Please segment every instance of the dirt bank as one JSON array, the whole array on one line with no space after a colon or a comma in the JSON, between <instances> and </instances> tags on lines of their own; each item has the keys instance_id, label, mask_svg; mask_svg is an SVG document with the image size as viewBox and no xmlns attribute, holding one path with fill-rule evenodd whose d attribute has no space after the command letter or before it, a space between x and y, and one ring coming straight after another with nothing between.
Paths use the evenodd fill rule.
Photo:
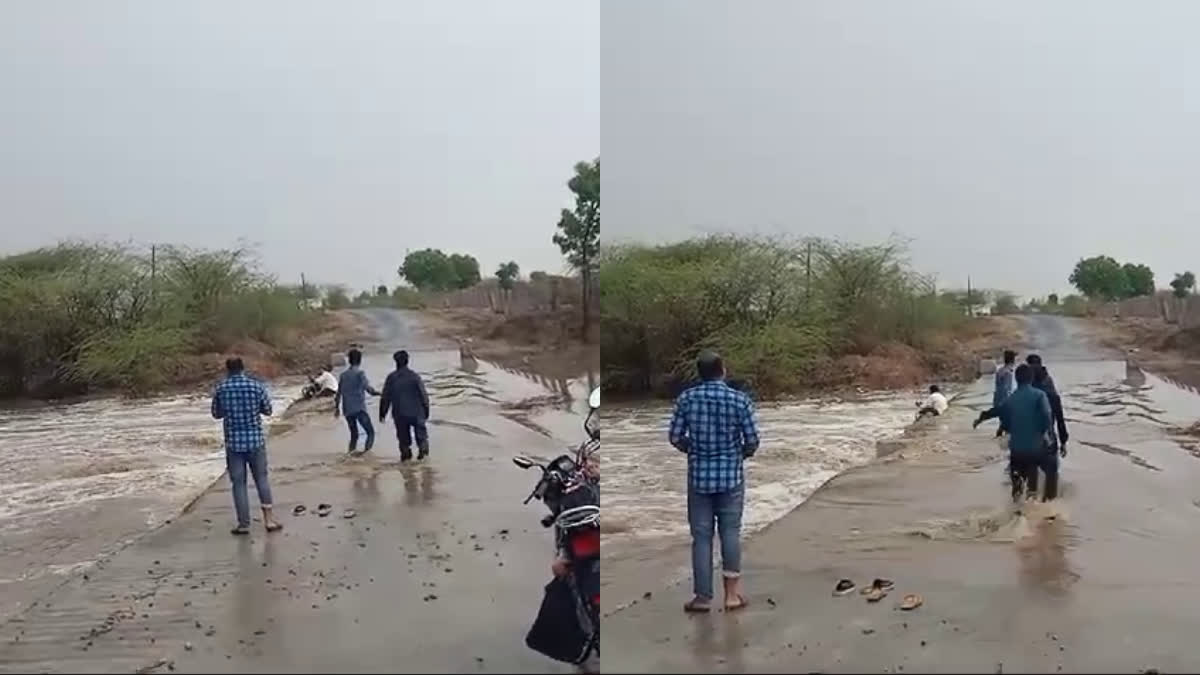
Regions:
<instances>
[{"instance_id":1,"label":"dirt bank","mask_svg":"<svg viewBox=\"0 0 1200 675\"><path fill-rule=\"evenodd\" d=\"M864 389L873 391L904 389L921 386L940 381L965 381L976 378L979 358L998 358L1004 349L1020 349L1024 342L1024 325L1020 317L979 317L950 332L934 337L926 349L920 350L906 344L890 343L879 346L866 355L847 355L836 358L827 372L821 373L814 385L814 390L830 390Z\"/></svg>"},{"instance_id":2,"label":"dirt bank","mask_svg":"<svg viewBox=\"0 0 1200 675\"><path fill-rule=\"evenodd\" d=\"M1194 388L1200 388L1200 330L1185 330L1159 319L1131 318L1089 318L1089 325L1095 329L1095 338L1098 345L1123 351L1129 361L1141 368L1169 378Z\"/></svg>"},{"instance_id":3,"label":"dirt bank","mask_svg":"<svg viewBox=\"0 0 1200 675\"><path fill-rule=\"evenodd\" d=\"M589 371L600 372L600 350L598 344L582 340L581 317L576 309L507 316L480 309L424 310L423 315L436 335L453 340L470 339L470 350L480 358L508 366L525 368L551 377L572 378Z\"/></svg>"},{"instance_id":4,"label":"dirt bank","mask_svg":"<svg viewBox=\"0 0 1200 675\"><path fill-rule=\"evenodd\" d=\"M223 370L225 358L238 355L245 360L248 369L267 379L274 379L282 376L312 373L327 363L332 353L346 351L351 343L365 340L368 336L367 324L361 316L345 311L323 312L288 335L276 345L250 340L242 341L225 352L190 355L179 360L170 380L172 388L188 388L209 383Z\"/></svg>"}]
</instances>

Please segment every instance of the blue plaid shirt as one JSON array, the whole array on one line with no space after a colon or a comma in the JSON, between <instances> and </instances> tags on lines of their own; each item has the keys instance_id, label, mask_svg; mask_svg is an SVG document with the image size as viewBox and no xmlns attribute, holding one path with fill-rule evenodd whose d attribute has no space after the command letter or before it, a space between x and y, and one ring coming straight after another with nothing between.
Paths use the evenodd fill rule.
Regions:
<instances>
[{"instance_id":1,"label":"blue plaid shirt","mask_svg":"<svg viewBox=\"0 0 1200 675\"><path fill-rule=\"evenodd\" d=\"M752 455L759 447L759 438L754 417L753 403L747 395L730 387L721 380L710 380L688 389L678 397L670 426L669 439L674 447L688 454L689 488L694 492L708 494L730 491L744 483L743 458Z\"/></svg>"},{"instance_id":2,"label":"blue plaid shirt","mask_svg":"<svg viewBox=\"0 0 1200 675\"><path fill-rule=\"evenodd\" d=\"M227 451L238 452L251 452L265 448L265 439L260 415L270 416L272 412L271 400L267 389L263 383L243 373L228 376L216 389L212 400L211 411L214 418L223 420L225 446Z\"/></svg>"}]
</instances>

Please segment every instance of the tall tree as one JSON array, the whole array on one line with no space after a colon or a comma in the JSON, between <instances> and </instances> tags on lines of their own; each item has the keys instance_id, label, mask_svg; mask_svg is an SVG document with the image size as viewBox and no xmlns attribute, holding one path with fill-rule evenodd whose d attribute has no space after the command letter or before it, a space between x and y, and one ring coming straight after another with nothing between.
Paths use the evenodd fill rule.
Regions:
<instances>
[{"instance_id":1,"label":"tall tree","mask_svg":"<svg viewBox=\"0 0 1200 675\"><path fill-rule=\"evenodd\" d=\"M479 283L482 279L478 260L471 255L463 254L450 254L449 261L454 271L455 278L454 283L454 288L461 289L468 288Z\"/></svg>"},{"instance_id":2,"label":"tall tree","mask_svg":"<svg viewBox=\"0 0 1200 675\"><path fill-rule=\"evenodd\" d=\"M599 249L600 223L600 161L598 157L591 162L579 162L574 167L574 176L566 183L569 189L575 196L575 208L562 210L553 240L560 248L570 265L580 273L582 289L582 328L585 341L590 339L592 282Z\"/></svg>"},{"instance_id":3,"label":"tall tree","mask_svg":"<svg viewBox=\"0 0 1200 675\"><path fill-rule=\"evenodd\" d=\"M1109 256L1096 256L1079 260L1068 279L1082 294L1090 299L1117 300L1125 297L1128 287L1125 270L1116 260Z\"/></svg>"},{"instance_id":4,"label":"tall tree","mask_svg":"<svg viewBox=\"0 0 1200 675\"><path fill-rule=\"evenodd\" d=\"M510 261L500 265L495 273L500 289L500 303L502 312L507 313L511 309L512 291L518 278L520 273L518 264L514 261Z\"/></svg>"},{"instance_id":5,"label":"tall tree","mask_svg":"<svg viewBox=\"0 0 1200 675\"><path fill-rule=\"evenodd\" d=\"M514 261L510 261L500 265L495 274L501 288L506 291L510 291L514 288L516 280L519 278L519 265Z\"/></svg>"},{"instance_id":6,"label":"tall tree","mask_svg":"<svg viewBox=\"0 0 1200 675\"><path fill-rule=\"evenodd\" d=\"M1125 297L1135 297L1153 295L1155 290L1154 277L1152 270L1144 264L1125 263L1122 267L1126 282Z\"/></svg>"},{"instance_id":7,"label":"tall tree","mask_svg":"<svg viewBox=\"0 0 1200 675\"><path fill-rule=\"evenodd\" d=\"M447 255L439 249L426 248L408 253L398 270L398 274L416 288L423 291L440 291L467 288L476 284L481 280L478 261L472 256L464 254L455 254Z\"/></svg>"},{"instance_id":8,"label":"tall tree","mask_svg":"<svg viewBox=\"0 0 1200 675\"><path fill-rule=\"evenodd\" d=\"M1194 274L1188 270L1183 273L1176 273L1174 278L1170 283L1173 295L1178 298L1185 298L1194 291L1196 280Z\"/></svg>"}]
</instances>

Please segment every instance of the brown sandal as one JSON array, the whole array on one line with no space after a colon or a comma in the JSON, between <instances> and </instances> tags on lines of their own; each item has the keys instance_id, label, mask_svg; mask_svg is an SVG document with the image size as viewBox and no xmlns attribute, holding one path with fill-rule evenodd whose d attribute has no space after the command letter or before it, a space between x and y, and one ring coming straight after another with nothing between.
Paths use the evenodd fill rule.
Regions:
<instances>
[{"instance_id":1,"label":"brown sandal","mask_svg":"<svg viewBox=\"0 0 1200 675\"><path fill-rule=\"evenodd\" d=\"M283 524L279 522L273 522L265 525L266 532L276 532L283 529Z\"/></svg>"},{"instance_id":2,"label":"brown sandal","mask_svg":"<svg viewBox=\"0 0 1200 675\"><path fill-rule=\"evenodd\" d=\"M904 596L899 606L899 609L906 611L914 610L923 605L923 598L918 594L912 593Z\"/></svg>"},{"instance_id":3,"label":"brown sandal","mask_svg":"<svg viewBox=\"0 0 1200 675\"><path fill-rule=\"evenodd\" d=\"M685 613L707 613L711 611L711 606L708 601L701 600L700 598L694 598L683 605Z\"/></svg>"},{"instance_id":4,"label":"brown sandal","mask_svg":"<svg viewBox=\"0 0 1200 675\"><path fill-rule=\"evenodd\" d=\"M732 612L746 607L748 604L747 600L743 595L739 594L732 598L736 601L732 604L727 600L724 608L726 612Z\"/></svg>"}]
</instances>

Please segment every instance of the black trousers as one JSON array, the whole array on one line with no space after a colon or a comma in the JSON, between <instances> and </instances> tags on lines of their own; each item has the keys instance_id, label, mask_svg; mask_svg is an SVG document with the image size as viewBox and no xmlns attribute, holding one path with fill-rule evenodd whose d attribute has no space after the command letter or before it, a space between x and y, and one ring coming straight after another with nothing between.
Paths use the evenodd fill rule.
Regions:
<instances>
[{"instance_id":1,"label":"black trousers","mask_svg":"<svg viewBox=\"0 0 1200 675\"><path fill-rule=\"evenodd\" d=\"M424 419L420 418L404 416L393 416L402 459L412 458L412 447L414 436L417 445L420 457L426 457L429 452L429 445L427 427Z\"/></svg>"},{"instance_id":2,"label":"black trousers","mask_svg":"<svg viewBox=\"0 0 1200 675\"><path fill-rule=\"evenodd\" d=\"M1046 478L1042 497L1042 501L1049 501L1057 498L1058 484L1058 472L1059 466L1057 453L1049 452L1043 454L1033 455L1025 455L1015 454L1011 455L1010 464L1012 495L1014 501L1021 497L1020 492L1023 486L1029 495L1036 495L1038 487L1038 473L1039 469L1045 474Z\"/></svg>"}]
</instances>

